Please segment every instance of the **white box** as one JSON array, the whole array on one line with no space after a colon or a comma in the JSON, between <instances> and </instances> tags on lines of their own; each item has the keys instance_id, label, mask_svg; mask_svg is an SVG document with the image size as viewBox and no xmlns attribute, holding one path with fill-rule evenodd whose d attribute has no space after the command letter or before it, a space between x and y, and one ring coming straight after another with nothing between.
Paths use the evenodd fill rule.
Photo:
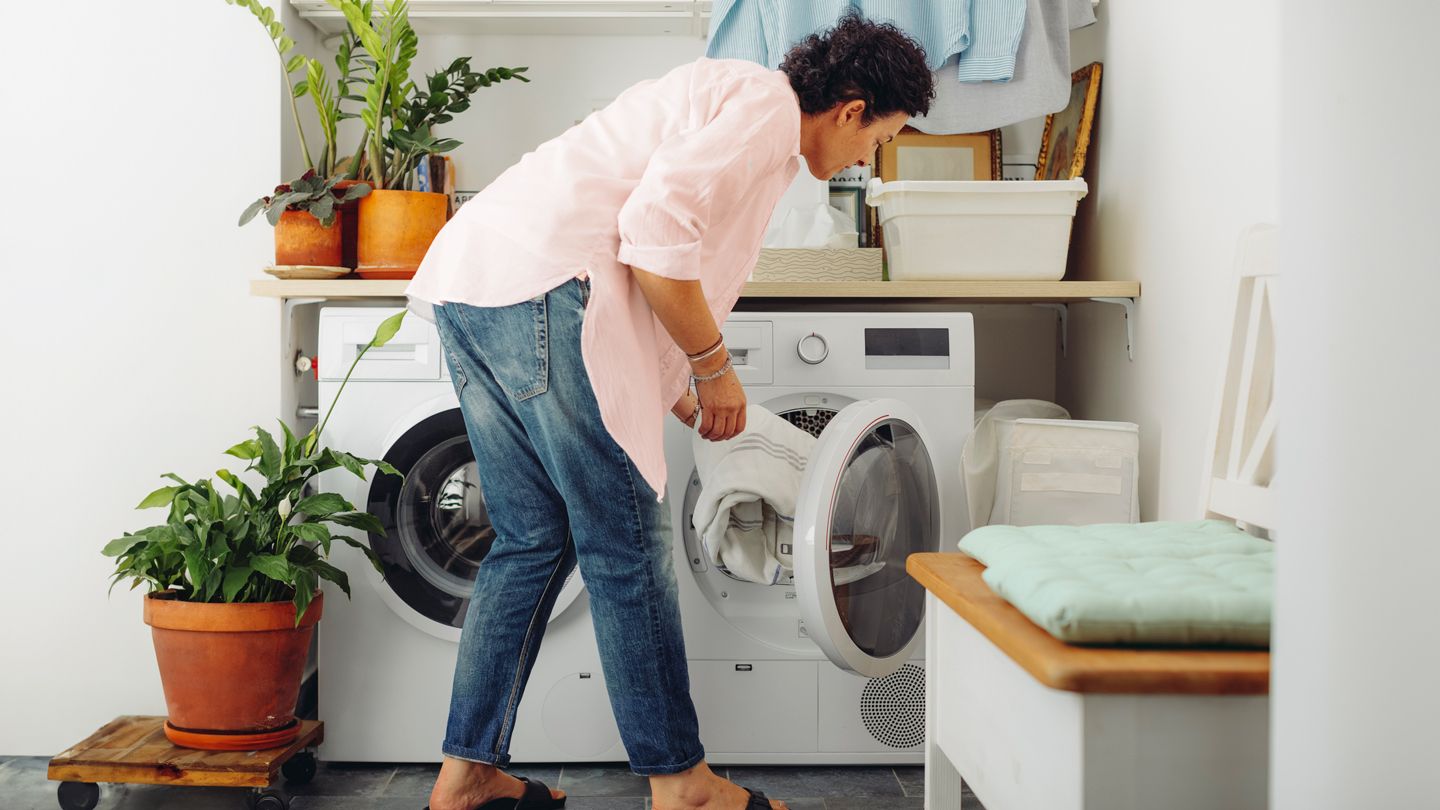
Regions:
<instances>
[{"instance_id":1,"label":"white box","mask_svg":"<svg viewBox=\"0 0 1440 810\"><path fill-rule=\"evenodd\" d=\"M871 181L866 193L866 204L877 208L892 281L931 280L961 280L1056 281L1064 277L1072 222L1078 202L1089 192L1086 182L1081 178L1061 181Z\"/></svg>"},{"instance_id":2,"label":"white box","mask_svg":"<svg viewBox=\"0 0 1440 810\"><path fill-rule=\"evenodd\" d=\"M1007 434L999 438L999 459L991 524L1026 525L1082 525L1100 523L1132 523L1138 521L1138 427L1135 423L1021 418L1009 424Z\"/></svg>"}]
</instances>

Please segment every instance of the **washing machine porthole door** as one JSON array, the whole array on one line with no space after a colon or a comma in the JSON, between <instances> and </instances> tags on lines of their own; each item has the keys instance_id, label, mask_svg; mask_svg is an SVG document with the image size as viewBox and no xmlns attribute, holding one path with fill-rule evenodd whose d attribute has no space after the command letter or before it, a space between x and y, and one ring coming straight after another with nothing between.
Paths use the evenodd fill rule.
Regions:
<instances>
[{"instance_id":1,"label":"washing machine porthole door","mask_svg":"<svg viewBox=\"0 0 1440 810\"><path fill-rule=\"evenodd\" d=\"M822 432L803 477L796 510L793 555L796 590L807 633L838 667L869 677L880 677L896 671L911 655L923 628L925 592L904 570L909 554L938 550L941 533L941 493L928 435L911 406L894 399L871 399L846 406Z\"/></svg>"}]
</instances>

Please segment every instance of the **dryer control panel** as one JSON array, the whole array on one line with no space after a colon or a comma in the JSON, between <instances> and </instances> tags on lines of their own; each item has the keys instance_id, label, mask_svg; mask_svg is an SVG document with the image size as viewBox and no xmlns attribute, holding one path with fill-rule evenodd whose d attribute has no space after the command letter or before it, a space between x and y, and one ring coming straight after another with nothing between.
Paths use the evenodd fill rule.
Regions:
<instances>
[{"instance_id":1,"label":"dryer control panel","mask_svg":"<svg viewBox=\"0 0 1440 810\"><path fill-rule=\"evenodd\" d=\"M797 386L824 389L839 386L972 386L974 382L973 320L967 313L797 313L771 314L746 312L733 314L722 329L736 371L743 384Z\"/></svg>"}]
</instances>

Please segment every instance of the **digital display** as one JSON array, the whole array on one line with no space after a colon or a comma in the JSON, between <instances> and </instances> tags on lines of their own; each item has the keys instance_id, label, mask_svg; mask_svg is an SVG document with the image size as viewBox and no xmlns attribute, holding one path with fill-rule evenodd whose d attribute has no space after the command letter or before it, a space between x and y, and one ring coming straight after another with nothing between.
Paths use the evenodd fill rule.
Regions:
<instances>
[{"instance_id":1,"label":"digital display","mask_svg":"<svg viewBox=\"0 0 1440 810\"><path fill-rule=\"evenodd\" d=\"M945 328L866 328L865 333L865 352L867 356L900 357L948 357L950 353L949 340L949 330Z\"/></svg>"}]
</instances>

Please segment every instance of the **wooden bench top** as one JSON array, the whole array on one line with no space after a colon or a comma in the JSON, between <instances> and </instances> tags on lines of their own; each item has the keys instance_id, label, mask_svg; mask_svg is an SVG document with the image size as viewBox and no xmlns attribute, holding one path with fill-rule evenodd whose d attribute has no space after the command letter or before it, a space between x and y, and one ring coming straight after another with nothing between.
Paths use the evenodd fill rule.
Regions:
<instances>
[{"instance_id":1,"label":"wooden bench top","mask_svg":"<svg viewBox=\"0 0 1440 810\"><path fill-rule=\"evenodd\" d=\"M1057 689L1081 693L1251 695L1269 694L1270 652L1210 649L1111 648L1070 645L1056 639L991 590L980 576L986 567L963 553L918 553L907 558L907 572L1043 685Z\"/></svg>"}]
</instances>

